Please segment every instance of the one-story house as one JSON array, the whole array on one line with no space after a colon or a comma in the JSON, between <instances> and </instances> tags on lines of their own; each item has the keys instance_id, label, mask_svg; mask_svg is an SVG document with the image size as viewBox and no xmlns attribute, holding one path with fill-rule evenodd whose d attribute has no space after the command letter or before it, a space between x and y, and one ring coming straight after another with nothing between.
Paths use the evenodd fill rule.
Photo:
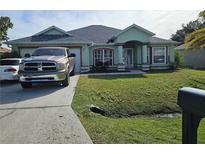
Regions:
<instances>
[{"instance_id":1,"label":"one-story house","mask_svg":"<svg viewBox=\"0 0 205 154\"><path fill-rule=\"evenodd\" d=\"M71 53L74 53L76 57L76 72L83 72L88 71L98 65L104 66L110 69L124 70L125 69L140 69L144 70L157 69L168 69L170 64L170 63L174 63L174 48L179 43L174 41L155 37L154 33L139 26L134 24L122 30L120 29L109 27L101 25L93 25L89 26L68 31L65 31L55 26L52 26L31 36L14 40L7 42L7 44L12 45L13 49L19 51L22 57L27 53L32 54L34 50L38 47L49 46L53 46L68 47Z\"/></svg>"},{"instance_id":2,"label":"one-story house","mask_svg":"<svg viewBox=\"0 0 205 154\"><path fill-rule=\"evenodd\" d=\"M203 68L205 68L205 48L199 49L186 49L186 48L185 44L183 44L175 48L176 51L180 51L178 52L182 55L184 66L192 68L200 68L198 69Z\"/></svg>"}]
</instances>

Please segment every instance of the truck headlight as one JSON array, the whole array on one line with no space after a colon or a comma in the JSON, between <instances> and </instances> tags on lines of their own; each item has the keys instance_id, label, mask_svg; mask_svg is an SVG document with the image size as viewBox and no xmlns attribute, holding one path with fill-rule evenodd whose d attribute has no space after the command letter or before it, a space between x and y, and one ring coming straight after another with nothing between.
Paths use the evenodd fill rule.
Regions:
<instances>
[{"instance_id":1,"label":"truck headlight","mask_svg":"<svg viewBox=\"0 0 205 154\"><path fill-rule=\"evenodd\" d=\"M57 70L64 70L66 68L64 63L57 63Z\"/></svg>"}]
</instances>

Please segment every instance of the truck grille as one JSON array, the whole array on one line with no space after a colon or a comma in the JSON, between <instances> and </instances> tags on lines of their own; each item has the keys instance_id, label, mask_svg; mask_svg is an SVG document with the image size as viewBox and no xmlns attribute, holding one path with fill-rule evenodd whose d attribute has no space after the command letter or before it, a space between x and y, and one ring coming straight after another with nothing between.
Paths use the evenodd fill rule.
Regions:
<instances>
[{"instance_id":1,"label":"truck grille","mask_svg":"<svg viewBox=\"0 0 205 154\"><path fill-rule=\"evenodd\" d=\"M24 71L29 72L43 72L56 71L56 63L54 62L26 62L24 65Z\"/></svg>"}]
</instances>

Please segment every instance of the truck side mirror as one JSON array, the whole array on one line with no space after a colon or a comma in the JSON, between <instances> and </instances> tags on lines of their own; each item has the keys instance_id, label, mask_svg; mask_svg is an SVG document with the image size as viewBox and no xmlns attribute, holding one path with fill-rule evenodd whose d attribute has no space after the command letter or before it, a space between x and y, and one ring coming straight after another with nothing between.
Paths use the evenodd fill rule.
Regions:
<instances>
[{"instance_id":1,"label":"truck side mirror","mask_svg":"<svg viewBox=\"0 0 205 154\"><path fill-rule=\"evenodd\" d=\"M71 53L69 57L76 57L76 54L72 53Z\"/></svg>"}]
</instances>

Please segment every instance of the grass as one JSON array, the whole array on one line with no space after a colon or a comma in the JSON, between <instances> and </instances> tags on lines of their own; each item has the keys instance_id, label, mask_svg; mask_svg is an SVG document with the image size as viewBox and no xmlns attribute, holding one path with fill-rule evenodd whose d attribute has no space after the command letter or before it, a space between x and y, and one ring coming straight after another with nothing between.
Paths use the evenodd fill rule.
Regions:
<instances>
[{"instance_id":1,"label":"grass","mask_svg":"<svg viewBox=\"0 0 205 154\"><path fill-rule=\"evenodd\" d=\"M178 113L182 110L176 105L177 96L177 92L180 87L188 86L205 89L205 71L199 70L183 69L175 72L169 71L157 72L153 72L142 75L105 76L81 76L78 84L76 94L75 94L72 106L91 137L94 143L181 143L181 117L169 118L159 118L151 116L155 114ZM88 107L92 104L97 105L104 109L106 113L106 117L96 114L90 112ZM203 121L200 127L199 143L205 143L205 134Z\"/></svg>"}]
</instances>

